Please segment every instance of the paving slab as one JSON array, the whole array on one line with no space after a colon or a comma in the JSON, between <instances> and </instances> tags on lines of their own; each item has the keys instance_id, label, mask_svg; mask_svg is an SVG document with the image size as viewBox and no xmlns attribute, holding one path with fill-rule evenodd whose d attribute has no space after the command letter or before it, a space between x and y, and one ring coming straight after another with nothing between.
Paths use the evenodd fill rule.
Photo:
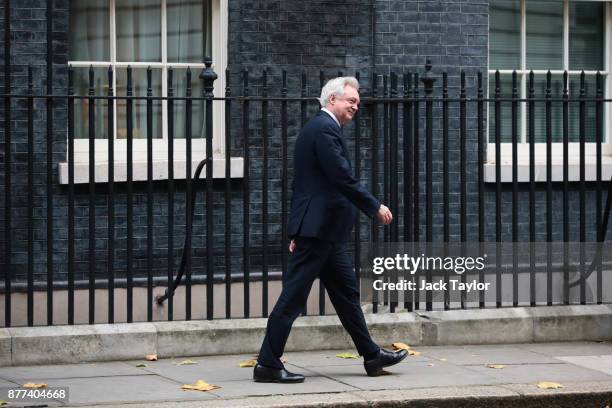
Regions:
<instances>
[{"instance_id":1,"label":"paving slab","mask_svg":"<svg viewBox=\"0 0 612 408\"><path fill-rule=\"evenodd\" d=\"M547 363L552 364L560 362L552 357L516 347L511 347L500 345L486 345L484 346L460 346L438 347L419 347L418 350L422 352L424 356L436 359L445 359L450 363L462 365L508 364L542 364Z\"/></svg>"},{"instance_id":2,"label":"paving slab","mask_svg":"<svg viewBox=\"0 0 612 408\"><path fill-rule=\"evenodd\" d=\"M309 367L309 369L319 374L358 388L365 390L402 389L448 386L458 386L471 384L484 385L502 383L493 377L482 373L478 373L462 367L444 362L429 363L421 362L408 363L403 362L385 370L390 374L377 377L368 377L361 366L325 366Z\"/></svg>"},{"instance_id":3,"label":"paving slab","mask_svg":"<svg viewBox=\"0 0 612 408\"><path fill-rule=\"evenodd\" d=\"M283 357L287 359L288 362L297 366L304 367L329 366L338 365L338 366L355 365L363 367L363 358L359 356L355 350L350 350L344 349L342 350L328 350L309 352L293 352L285 353ZM422 355L420 356L408 356L406 361L429 361L430 359ZM335 357L340 353L350 353L358 356L360 358L354 359L348 358L350 359ZM420 351L421 347L414 349Z\"/></svg>"},{"instance_id":4,"label":"paving slab","mask_svg":"<svg viewBox=\"0 0 612 408\"><path fill-rule=\"evenodd\" d=\"M567 356L590 355L597 355L612 354L612 342L548 342L544 343L529 343L510 345L511 346L550 356Z\"/></svg>"},{"instance_id":5,"label":"paving slab","mask_svg":"<svg viewBox=\"0 0 612 408\"><path fill-rule=\"evenodd\" d=\"M537 383L543 381L562 382L599 381L607 381L612 380L612 377L598 371L577 366L572 364L561 363L559 364L533 364L507 365L502 369L495 369L484 366L469 366L468 368L481 374L485 374L493 377L505 383Z\"/></svg>"},{"instance_id":6,"label":"paving slab","mask_svg":"<svg viewBox=\"0 0 612 408\"><path fill-rule=\"evenodd\" d=\"M327 350L303 352L289 352L284 354L283 357L289 363L301 367L336 365L342 366L349 365L363 365L363 358L359 356L355 350L343 349L341 350ZM340 353L350 353L356 355L358 359L335 357Z\"/></svg>"},{"instance_id":7,"label":"paving slab","mask_svg":"<svg viewBox=\"0 0 612 408\"><path fill-rule=\"evenodd\" d=\"M306 381L302 383L288 385L286 384L264 383L256 383L250 380L242 381L224 381L214 383L222 388L214 390L215 395L225 398L272 395L308 394L333 393L352 391L359 390L356 387L339 382L334 379L327 378L305 370L298 371L306 376Z\"/></svg>"},{"instance_id":8,"label":"paving slab","mask_svg":"<svg viewBox=\"0 0 612 408\"><path fill-rule=\"evenodd\" d=\"M213 356L193 357L162 359L152 362L139 360L124 362L125 365L135 366L140 363L146 363L147 367L137 369L141 372L146 372L162 376L169 379L183 383L191 382L201 378L205 381L215 383L221 381L252 380L253 368L240 368L239 363L244 360L253 359L253 354L247 354L245 355ZM180 365L179 363L188 360L196 362L197 364Z\"/></svg>"},{"instance_id":9,"label":"paving slab","mask_svg":"<svg viewBox=\"0 0 612 408\"><path fill-rule=\"evenodd\" d=\"M602 355L598 356L576 356L556 357L560 360L576 365L588 368L594 370L599 371L612 376L612 355Z\"/></svg>"},{"instance_id":10,"label":"paving slab","mask_svg":"<svg viewBox=\"0 0 612 408\"><path fill-rule=\"evenodd\" d=\"M605 406L604 401L612 401L612 351L609 343L585 342L463 346L414 347L422 355L407 357L403 362L387 369L388 375L371 378L365 374L362 359L343 359L335 357L338 352L355 352L351 349L293 352L285 353L287 369L306 375L305 383L288 385L257 383L252 382L252 368L238 368L239 361L255 358L253 354L244 354L167 358L148 363L142 359L114 362L32 366L0 367L0 386L30 381L47 383L51 387L70 387L70 406L110 404L135 408L202 407L293 407L306 406L329 407L396 407L411 404L421 407L475 408L504 407L538 408L551 406L567 408ZM195 382L200 379L222 387L210 392L182 391L180 385ZM553 381L563 384L564 388L557 390L543 390L536 387L538 381ZM507 365L502 369L493 369L485 366L493 363ZM188 359L198 362L192 365L178 365ZM143 362L148 366L143 368L134 367Z\"/></svg>"},{"instance_id":11,"label":"paving slab","mask_svg":"<svg viewBox=\"0 0 612 408\"><path fill-rule=\"evenodd\" d=\"M25 380L29 381L33 378L43 378L50 379L73 378L104 377L114 376L143 375L143 372L139 369L121 362L100 362L98 363L68 364L60 365L25 366L5 367L0 367L0 378L11 380L20 381Z\"/></svg>"},{"instance_id":12,"label":"paving slab","mask_svg":"<svg viewBox=\"0 0 612 408\"><path fill-rule=\"evenodd\" d=\"M0 387L12 387L18 385L19 383L13 381L2 379L0 379Z\"/></svg>"},{"instance_id":13,"label":"paving slab","mask_svg":"<svg viewBox=\"0 0 612 408\"><path fill-rule=\"evenodd\" d=\"M49 387L69 387L69 404L91 404L133 402L185 400L201 400L218 398L213 394L197 391L185 391L180 388L182 384L153 375L135 376L97 377L47 380L41 378L33 381L48 383Z\"/></svg>"}]
</instances>

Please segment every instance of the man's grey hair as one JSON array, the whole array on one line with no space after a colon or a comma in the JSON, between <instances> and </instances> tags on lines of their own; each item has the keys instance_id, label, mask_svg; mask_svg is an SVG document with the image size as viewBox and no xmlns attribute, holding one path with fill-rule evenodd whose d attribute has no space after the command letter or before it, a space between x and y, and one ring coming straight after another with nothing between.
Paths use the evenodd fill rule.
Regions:
<instances>
[{"instance_id":1,"label":"man's grey hair","mask_svg":"<svg viewBox=\"0 0 612 408\"><path fill-rule=\"evenodd\" d=\"M319 100L321 107L326 107L329 103L332 95L340 96L344 95L345 90L345 86L350 86L354 88L359 92L359 83L355 77L335 77L337 78L330 79L321 90L321 95Z\"/></svg>"}]
</instances>

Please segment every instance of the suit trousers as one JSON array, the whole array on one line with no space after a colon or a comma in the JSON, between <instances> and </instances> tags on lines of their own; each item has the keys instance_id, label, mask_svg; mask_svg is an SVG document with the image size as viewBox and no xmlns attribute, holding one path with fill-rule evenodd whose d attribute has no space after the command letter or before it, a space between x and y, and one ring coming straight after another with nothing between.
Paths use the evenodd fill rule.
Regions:
<instances>
[{"instance_id":1,"label":"suit trousers","mask_svg":"<svg viewBox=\"0 0 612 408\"><path fill-rule=\"evenodd\" d=\"M304 308L314 280L318 276L324 285L343 326L350 335L360 356L376 353L380 349L371 338L361 309L358 285L353 268L353 263L347 252L348 243L336 243L315 238L295 237L295 250L290 256L281 294L268 319L266 334L258 358L258 363L264 366L275 368L284 368L281 359L293 323Z\"/></svg>"}]
</instances>

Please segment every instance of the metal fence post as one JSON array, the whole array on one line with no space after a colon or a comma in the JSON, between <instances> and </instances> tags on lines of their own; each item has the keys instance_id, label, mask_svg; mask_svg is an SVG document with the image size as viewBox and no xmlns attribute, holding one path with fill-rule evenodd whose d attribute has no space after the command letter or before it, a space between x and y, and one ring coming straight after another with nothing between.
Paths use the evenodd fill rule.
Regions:
<instances>
[{"instance_id":1,"label":"metal fence post","mask_svg":"<svg viewBox=\"0 0 612 408\"><path fill-rule=\"evenodd\" d=\"M436 79L431 71L432 67L430 60L427 60L425 67L426 71L420 79L424 86L426 102L426 193L426 231L427 253L430 254L430 243L433 241L432 234L433 214L432 209L432 191L433 187L432 176L432 153L433 145L432 141L433 137L433 101L432 96L434 83ZM426 311L432 310L432 290L426 291ZM426 282L432 282L432 273L430 269L426 270Z\"/></svg>"},{"instance_id":2,"label":"metal fence post","mask_svg":"<svg viewBox=\"0 0 612 408\"><path fill-rule=\"evenodd\" d=\"M213 184L213 169L212 146L213 112L214 82L218 77L212 68L212 60L209 56L204 58L205 67L202 71L199 76L203 83L203 96L205 99L205 126L206 148L206 247L206 257L207 261L206 278L206 282L207 320L213 319L213 287L214 281L213 252Z\"/></svg>"}]
</instances>

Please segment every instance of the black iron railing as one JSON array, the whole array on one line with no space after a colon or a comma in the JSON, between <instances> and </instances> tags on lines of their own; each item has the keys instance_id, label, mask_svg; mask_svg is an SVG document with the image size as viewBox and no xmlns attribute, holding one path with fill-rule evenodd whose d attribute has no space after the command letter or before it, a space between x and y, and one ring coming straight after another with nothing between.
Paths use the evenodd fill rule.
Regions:
<instances>
[{"instance_id":1,"label":"black iron railing","mask_svg":"<svg viewBox=\"0 0 612 408\"><path fill-rule=\"evenodd\" d=\"M292 140L317 106L318 87L309 87L306 74L275 73L275 85L270 87L267 69L256 76L245 70L239 79L228 70L224 98L212 95L216 75L209 59L199 77L204 88L201 95L192 95L190 69L185 72L185 95L175 93L176 75L168 69L167 97L153 94L151 69L147 73L147 95L134 95L132 68L127 68L126 95L118 96L113 87L113 69L108 70L106 95L95 94L94 70L90 67L88 95L75 95L73 69L69 68L66 94L35 94L32 68L28 69L27 93L4 93L4 107L3 248L2 265L5 326L12 326L14 293L26 293L27 325L35 325L35 292L42 288L46 294L47 324L54 324L54 292L67 291L67 323L75 325L75 291L82 287L88 291L88 323L97 323L98 289L106 289L108 317L102 322L116 322L116 289L125 288L125 321L134 322L135 308L146 308L146 320L154 320L154 308L166 300L166 319L175 320L177 302L182 302L180 319L193 319L192 285L205 285L205 318L215 318L215 296L224 296L225 318L232 318L232 285L243 284L243 317L253 316L252 303L261 303L261 317L271 308L270 282L277 282L288 263L286 228L290 192ZM344 132L351 148L354 174L391 208L397 220L387 228L359 217L352 243L357 275L363 242L539 242L604 241L610 205L603 211L602 151L605 103L602 76L597 72L595 95L587 95L583 72L578 95L570 95L568 73L564 74L562 96L553 96L549 73L544 95L535 95L533 72L529 77L526 99L519 97L516 73L512 78L512 96L504 97L499 73L494 74L494 89L486 97L483 73L434 74L429 63L422 76L415 72L364 75L360 113ZM504 263L499 245L493 274L477 273L479 282L495 281L495 299L490 303L482 290L474 300L463 294L454 302L449 291L438 304L432 291L412 291L403 301L404 310L443 308L520 306L519 253L513 251L511 263ZM527 305L570 304L570 259L564 259L563 299L554 300L552 284L557 254L549 245L546 260L546 294L543 300L537 296L535 245L530 245ZM604 303L604 266L601 251L593 262L583 250L580 257L577 303ZM89 150L87 189L75 184L75 103L87 100ZM167 181L154 181L153 105L167 101ZM134 101L146 101L146 180L141 185L134 180ZM69 176L66 188L58 191L54 153L54 107L66 106L66 158ZM117 101L125 101L127 178L119 183L116 178L114 121ZM107 106L108 180L96 182L96 145L97 103ZM535 126L538 106L544 109L546 177L542 184L536 182ZM561 179L556 183L553 176L553 103L562 106ZM45 222L34 225L37 191L35 154L45 154ZM34 105L38 99L47 105L46 152L35 151ZM519 115L523 105L527 114L528 180L519 179ZM224 105L225 157L213 155L213 108ZM185 180L175 179L175 125L185 128ZM570 182L570 120L578 120L578 182ZM206 153L197 169L192 168L192 127L204 127ZM26 103L26 140L13 139L11 124L25 119L14 115L11 108ZM27 165L26 199L16 206L12 200L22 175L13 165L20 160ZM595 155L587 157L587 110L595 110L594 140ZM184 297L176 297L171 289L156 303L155 286L174 289L177 274L183 277ZM35 234L45 225L47 262L35 263L35 248L42 240ZM231 180L231 156L243 157L243 178L237 183ZM511 149L511 179L502 179L504 144ZM164 217L166 246L157 246L155 228ZM204 123L193 123L193 103L203 104ZM134 287L146 285L146 303L135 304ZM487 114L490 122L488 141L494 144L494 162L487 164ZM392 313L398 302L373 298L373 312L386 303ZM587 278L594 271L596 295L587 300ZM213 178L213 161L224 159L223 177ZM87 238L77 237L78 221L87 216ZM17 241L25 241L26 259L15 256ZM319 288L319 314L326 313L324 287ZM14 143L26 143L26 160L14 152ZM184 123L174 123L178 105L185 108ZM595 166L595 179L587 183L586 166ZM512 286L502 284L505 267L512 275ZM58 223L57 208L66 210L67 223ZM494 180L485 180L486 165L494 166ZM53 246L58 236L66 236L67 248ZM562 194L561 210L554 209L556 191ZM105 248L98 248L100 229L105 230ZM289 89L288 80L297 78L301 89ZM13 239L25 225L26 239ZM193 229L204 231L195 244ZM75 248L86 239L85 254ZM434 275L428 270L422 278L430 282ZM165 209L160 215L154 212L160 202ZM178 208L185 222L177 223ZM318 82L321 87L326 77L322 72ZM134 229L145 230L145 236L137 235ZM503 121L509 111L510 127ZM578 117L569 113L577 105ZM126 227L117 227L118 217ZM587 192L591 198L587 209Z\"/></svg>"}]
</instances>

